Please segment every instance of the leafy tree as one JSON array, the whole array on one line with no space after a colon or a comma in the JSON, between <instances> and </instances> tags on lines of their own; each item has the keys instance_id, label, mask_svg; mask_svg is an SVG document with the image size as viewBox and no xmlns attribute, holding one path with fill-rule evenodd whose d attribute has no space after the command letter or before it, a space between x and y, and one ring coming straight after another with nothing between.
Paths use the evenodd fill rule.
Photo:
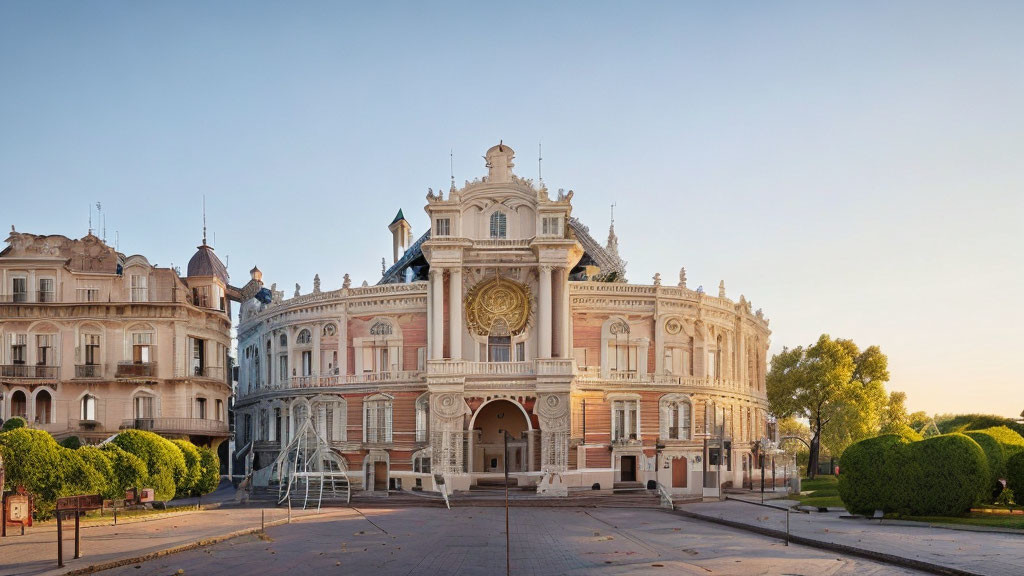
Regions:
<instances>
[{"instance_id":1,"label":"leafy tree","mask_svg":"<svg viewBox=\"0 0 1024 576\"><path fill-rule=\"evenodd\" d=\"M888 381L887 358L876 345L861 351L852 340L834 339L824 333L816 343L808 347L785 348L773 357L771 369L767 376L767 391L770 409L778 418L805 417L810 421L811 436L808 477L815 478L823 439L832 454L839 457L847 445L876 434L880 424L879 420L886 401L884 383Z\"/></svg>"},{"instance_id":2,"label":"leafy tree","mask_svg":"<svg viewBox=\"0 0 1024 576\"><path fill-rule=\"evenodd\" d=\"M199 495L207 494L216 490L220 482L220 466L219 459L214 450L208 447L200 446L198 449L200 456L201 474L195 488L195 493Z\"/></svg>"},{"instance_id":3,"label":"leafy tree","mask_svg":"<svg viewBox=\"0 0 1024 576\"><path fill-rule=\"evenodd\" d=\"M0 432L5 432L25 427L26 425L26 420L19 416L15 416L10 418L4 422L2 428L0 428Z\"/></svg>"},{"instance_id":4,"label":"leafy tree","mask_svg":"<svg viewBox=\"0 0 1024 576\"><path fill-rule=\"evenodd\" d=\"M186 469L185 473L176 479L176 489L175 498L181 498L193 495L202 473L200 458L200 452L194 444L186 440L171 440L181 451L185 461Z\"/></svg>"}]
</instances>

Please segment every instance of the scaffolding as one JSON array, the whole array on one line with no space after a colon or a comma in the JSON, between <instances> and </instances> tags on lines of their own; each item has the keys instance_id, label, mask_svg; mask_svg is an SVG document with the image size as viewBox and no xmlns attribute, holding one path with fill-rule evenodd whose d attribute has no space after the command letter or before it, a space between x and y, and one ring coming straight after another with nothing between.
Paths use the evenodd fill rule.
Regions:
<instances>
[{"instance_id":1,"label":"scaffolding","mask_svg":"<svg viewBox=\"0 0 1024 576\"><path fill-rule=\"evenodd\" d=\"M301 423L290 441L271 465L252 473L252 485L260 487L268 487L273 483L277 484L279 505L288 502L296 506L301 500L301 506L304 510L315 501L318 512L325 501L343 501L347 506L351 501L351 484L349 480L345 461L339 454L332 450L328 441L315 427L312 419L307 417Z\"/></svg>"}]
</instances>

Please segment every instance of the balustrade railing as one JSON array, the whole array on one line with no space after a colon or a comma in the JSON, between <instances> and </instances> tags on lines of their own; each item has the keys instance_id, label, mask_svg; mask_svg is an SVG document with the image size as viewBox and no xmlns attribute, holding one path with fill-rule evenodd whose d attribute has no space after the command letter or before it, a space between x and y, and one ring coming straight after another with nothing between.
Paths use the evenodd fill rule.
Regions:
<instances>
[{"instance_id":1,"label":"balustrade railing","mask_svg":"<svg viewBox=\"0 0 1024 576\"><path fill-rule=\"evenodd\" d=\"M147 363L119 362L115 374L115 378L155 377L157 370L157 364L154 362Z\"/></svg>"},{"instance_id":2,"label":"balustrade railing","mask_svg":"<svg viewBox=\"0 0 1024 576\"><path fill-rule=\"evenodd\" d=\"M82 379L103 378L103 365L99 364L88 364L84 365L75 365L75 379Z\"/></svg>"},{"instance_id":3,"label":"balustrade railing","mask_svg":"<svg viewBox=\"0 0 1024 576\"><path fill-rule=\"evenodd\" d=\"M123 420L120 429L133 429L151 431L161 433L180 433L205 435L216 434L227 434L229 429L228 423L218 420L195 418L136 418Z\"/></svg>"},{"instance_id":4,"label":"balustrade railing","mask_svg":"<svg viewBox=\"0 0 1024 576\"><path fill-rule=\"evenodd\" d=\"M434 360L428 362L428 374L435 375L474 375L497 376L518 376L533 375L535 371L534 362L478 362L459 360Z\"/></svg>"},{"instance_id":5,"label":"balustrade railing","mask_svg":"<svg viewBox=\"0 0 1024 576\"><path fill-rule=\"evenodd\" d=\"M39 379L57 379L59 374L59 366L20 364L5 364L0 366L0 376L10 378Z\"/></svg>"}]
</instances>

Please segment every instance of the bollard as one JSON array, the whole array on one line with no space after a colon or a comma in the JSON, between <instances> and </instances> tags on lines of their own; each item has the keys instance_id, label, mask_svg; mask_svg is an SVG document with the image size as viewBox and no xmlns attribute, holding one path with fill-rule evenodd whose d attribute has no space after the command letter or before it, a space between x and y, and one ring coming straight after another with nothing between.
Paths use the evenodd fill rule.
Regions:
<instances>
[{"instance_id":1,"label":"bollard","mask_svg":"<svg viewBox=\"0 0 1024 576\"><path fill-rule=\"evenodd\" d=\"M265 510L261 510L261 531L265 531Z\"/></svg>"},{"instance_id":2,"label":"bollard","mask_svg":"<svg viewBox=\"0 0 1024 576\"><path fill-rule=\"evenodd\" d=\"M287 523L290 524L291 522L292 508L291 499L289 496L288 505L288 510Z\"/></svg>"},{"instance_id":3,"label":"bollard","mask_svg":"<svg viewBox=\"0 0 1024 576\"><path fill-rule=\"evenodd\" d=\"M787 531L786 546L789 546L790 540L790 514L791 508L787 507L786 511L787 511L786 525Z\"/></svg>"},{"instance_id":4,"label":"bollard","mask_svg":"<svg viewBox=\"0 0 1024 576\"><path fill-rule=\"evenodd\" d=\"M79 559L81 557L80 550L80 512L76 507L75 514L75 534L74 557L75 559Z\"/></svg>"},{"instance_id":5,"label":"bollard","mask_svg":"<svg viewBox=\"0 0 1024 576\"><path fill-rule=\"evenodd\" d=\"M62 514L59 510L57 513L57 555L58 567L64 567L63 558L62 519Z\"/></svg>"}]
</instances>

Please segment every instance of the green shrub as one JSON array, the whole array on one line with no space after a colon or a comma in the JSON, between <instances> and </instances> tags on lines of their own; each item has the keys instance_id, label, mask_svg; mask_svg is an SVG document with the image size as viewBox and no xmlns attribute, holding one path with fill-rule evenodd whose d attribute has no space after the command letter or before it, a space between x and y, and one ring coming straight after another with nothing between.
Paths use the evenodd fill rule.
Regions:
<instances>
[{"instance_id":1,"label":"green shrub","mask_svg":"<svg viewBox=\"0 0 1024 576\"><path fill-rule=\"evenodd\" d=\"M75 451L60 446L48 432L25 428L18 428L0 434L0 445L6 469L6 482L8 486L24 485L35 496L37 515L41 520L52 516L56 498L67 496L98 493L103 487L105 481L97 470Z\"/></svg>"},{"instance_id":2,"label":"green shrub","mask_svg":"<svg viewBox=\"0 0 1024 576\"><path fill-rule=\"evenodd\" d=\"M4 422L2 428L0 428L0 432L5 432L13 430L20 428L26 427L27 423L25 419L19 416L15 416L10 418Z\"/></svg>"},{"instance_id":3,"label":"green shrub","mask_svg":"<svg viewBox=\"0 0 1024 576\"><path fill-rule=\"evenodd\" d=\"M65 448L75 450L82 446L81 440L76 436L69 436L58 443Z\"/></svg>"},{"instance_id":4,"label":"green shrub","mask_svg":"<svg viewBox=\"0 0 1024 576\"><path fill-rule=\"evenodd\" d=\"M115 497L110 490L114 472L112 462L107 454L97 447L93 446L84 446L74 451L86 462L94 468L102 479L101 485L95 486L96 492L106 498L113 498Z\"/></svg>"},{"instance_id":5,"label":"green shrub","mask_svg":"<svg viewBox=\"0 0 1024 576\"><path fill-rule=\"evenodd\" d=\"M965 512L976 502L990 496L989 472L984 450L977 442L961 434L950 434L908 443L897 435L887 435L862 441L847 448L840 462L839 494L848 510L854 513L868 514L876 510L915 515L953 515Z\"/></svg>"},{"instance_id":6,"label":"green shrub","mask_svg":"<svg viewBox=\"0 0 1024 576\"><path fill-rule=\"evenodd\" d=\"M1000 493L998 497L995 501L995 504L1000 505L1006 506L1015 505L1014 492L1011 488L1006 488Z\"/></svg>"},{"instance_id":7,"label":"green shrub","mask_svg":"<svg viewBox=\"0 0 1024 576\"><path fill-rule=\"evenodd\" d=\"M990 489L983 502L992 502L1003 489L1000 479L1005 477L1005 454L1002 444L992 435L985 431L970 431L963 434L974 440L984 451L988 466L989 478L988 482Z\"/></svg>"},{"instance_id":8,"label":"green shrub","mask_svg":"<svg viewBox=\"0 0 1024 576\"><path fill-rule=\"evenodd\" d=\"M199 495L207 494L214 491L218 487L220 480L220 466L219 459L215 452L212 448L204 447L198 447L201 465L201 475L194 492Z\"/></svg>"},{"instance_id":9,"label":"green shrub","mask_svg":"<svg viewBox=\"0 0 1024 576\"><path fill-rule=\"evenodd\" d=\"M1012 490L1014 494L1024 494L1024 452L1020 452L1007 459L1006 465L1007 471L1007 489Z\"/></svg>"},{"instance_id":10,"label":"green shrub","mask_svg":"<svg viewBox=\"0 0 1024 576\"><path fill-rule=\"evenodd\" d=\"M1024 452L1024 438L1020 434L1006 426L995 426L977 431L988 434L995 438L1002 446L1004 450L1006 459L1020 452Z\"/></svg>"},{"instance_id":11,"label":"green shrub","mask_svg":"<svg viewBox=\"0 0 1024 576\"><path fill-rule=\"evenodd\" d=\"M180 498L193 495L202 473L200 458L200 453L196 446L189 441L185 440L172 440L173 444L182 452L184 459L186 468L185 473L176 479L176 490L175 497Z\"/></svg>"},{"instance_id":12,"label":"green shrub","mask_svg":"<svg viewBox=\"0 0 1024 576\"><path fill-rule=\"evenodd\" d=\"M140 430L124 430L111 441L127 452L134 454L145 463L148 473L145 487L154 488L156 500L166 501L174 498L178 480L187 474L185 460L181 450L172 442L154 433Z\"/></svg>"},{"instance_id":13,"label":"green shrub","mask_svg":"<svg viewBox=\"0 0 1024 576\"><path fill-rule=\"evenodd\" d=\"M974 440L962 434L946 434L906 445L912 467L906 483L902 485L908 497L906 512L917 516L940 515L957 515L968 511L972 505L990 496L989 473L984 451Z\"/></svg>"},{"instance_id":14,"label":"green shrub","mask_svg":"<svg viewBox=\"0 0 1024 576\"><path fill-rule=\"evenodd\" d=\"M840 459L840 474L838 480L838 493L848 511L859 514L870 514L877 510L893 511L901 507L905 500L902 489L897 485L900 479L899 470L905 466L903 462L903 448L906 442L900 435L884 435L858 442L848 447Z\"/></svg>"},{"instance_id":15,"label":"green shrub","mask_svg":"<svg viewBox=\"0 0 1024 576\"><path fill-rule=\"evenodd\" d=\"M145 462L137 456L122 449L114 443L106 443L101 450L107 455L111 462L112 468L112 475L109 481L112 498L121 499L128 489L138 489L143 487L148 477L148 471Z\"/></svg>"}]
</instances>

